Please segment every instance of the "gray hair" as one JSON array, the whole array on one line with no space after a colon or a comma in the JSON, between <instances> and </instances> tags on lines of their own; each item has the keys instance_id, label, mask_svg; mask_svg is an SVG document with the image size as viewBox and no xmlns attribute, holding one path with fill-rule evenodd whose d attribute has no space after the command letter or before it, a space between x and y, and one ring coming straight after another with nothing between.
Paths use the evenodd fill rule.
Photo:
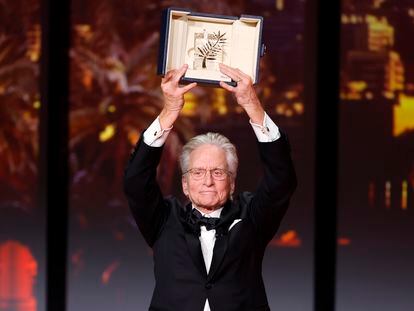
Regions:
<instances>
[{"instance_id":1,"label":"gray hair","mask_svg":"<svg viewBox=\"0 0 414 311\"><path fill-rule=\"evenodd\" d=\"M225 151L228 168L232 174L232 178L236 177L238 165L238 159L236 147L230 142L228 138L221 134L217 133L207 132L209 133L199 135L194 137L187 142L184 146L181 154L179 159L180 163L181 170L183 174L188 171L189 167L189 160L191 152L203 145L209 144L210 145L214 145L220 148Z\"/></svg>"}]
</instances>

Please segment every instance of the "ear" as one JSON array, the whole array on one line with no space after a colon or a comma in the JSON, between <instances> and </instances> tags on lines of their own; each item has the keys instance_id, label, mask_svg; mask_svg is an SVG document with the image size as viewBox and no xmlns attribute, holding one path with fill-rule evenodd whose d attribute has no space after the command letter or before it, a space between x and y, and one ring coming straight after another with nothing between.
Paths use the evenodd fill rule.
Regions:
<instances>
[{"instance_id":1,"label":"ear","mask_svg":"<svg viewBox=\"0 0 414 311\"><path fill-rule=\"evenodd\" d=\"M182 185L183 193L186 194L184 195L188 197L189 193L188 188L188 182L186 176L184 176L186 175L182 176Z\"/></svg>"}]
</instances>

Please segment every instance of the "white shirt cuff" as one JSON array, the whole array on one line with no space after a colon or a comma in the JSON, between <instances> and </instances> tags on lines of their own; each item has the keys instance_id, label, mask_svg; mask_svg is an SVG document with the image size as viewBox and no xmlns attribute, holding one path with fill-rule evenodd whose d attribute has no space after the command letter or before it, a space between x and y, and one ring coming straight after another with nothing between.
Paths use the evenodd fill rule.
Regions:
<instances>
[{"instance_id":1,"label":"white shirt cuff","mask_svg":"<svg viewBox=\"0 0 414 311\"><path fill-rule=\"evenodd\" d=\"M250 125L251 124L257 138L259 142L272 142L280 138L281 135L278 127L269 116L268 116L266 112L264 118L262 125L254 123L250 120L249 121Z\"/></svg>"},{"instance_id":2,"label":"white shirt cuff","mask_svg":"<svg viewBox=\"0 0 414 311\"><path fill-rule=\"evenodd\" d=\"M147 129L144 133L143 135L143 139L146 144L153 147L161 147L165 142L171 129L174 128L171 126L170 128L166 129L162 129L159 121L159 117L157 117Z\"/></svg>"}]
</instances>

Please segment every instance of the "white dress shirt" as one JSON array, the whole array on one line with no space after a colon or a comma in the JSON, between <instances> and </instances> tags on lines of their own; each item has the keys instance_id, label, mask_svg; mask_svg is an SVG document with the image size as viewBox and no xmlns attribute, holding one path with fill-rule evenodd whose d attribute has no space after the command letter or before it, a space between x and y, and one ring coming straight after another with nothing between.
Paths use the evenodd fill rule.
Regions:
<instances>
[{"instance_id":1,"label":"white dress shirt","mask_svg":"<svg viewBox=\"0 0 414 311\"><path fill-rule=\"evenodd\" d=\"M265 113L264 119L262 125L254 123L250 120L249 121L259 142L271 142L277 140L280 136L280 132L277 126L269 116ZM211 264L216 237L216 229L207 230L205 226L200 226L200 236L199 238L203 257L207 273L208 275ZM167 129L162 129L159 121L159 117L157 117L144 133L144 142L148 145L154 147L161 147L165 142L172 127ZM199 210L202 215L206 217L220 217L223 207L222 207L208 214L206 214ZM208 300L206 299L204 311L211 311Z\"/></svg>"}]
</instances>

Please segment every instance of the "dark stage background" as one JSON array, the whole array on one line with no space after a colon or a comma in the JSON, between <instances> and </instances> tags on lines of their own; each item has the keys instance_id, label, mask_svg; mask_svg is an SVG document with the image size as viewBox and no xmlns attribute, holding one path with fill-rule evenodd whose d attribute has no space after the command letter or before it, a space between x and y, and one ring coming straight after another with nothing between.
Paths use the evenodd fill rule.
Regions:
<instances>
[{"instance_id":1,"label":"dark stage background","mask_svg":"<svg viewBox=\"0 0 414 311\"><path fill-rule=\"evenodd\" d=\"M314 175L313 119L304 100L304 36L305 0L167 1L95 1L73 0L71 13L69 166L70 170L70 219L68 261L68 311L93 310L144 310L148 307L154 285L151 249L146 246L131 217L122 192L122 175L129 153L142 132L158 114L162 106L160 79L156 74L161 9L170 6L190 8L195 11L231 15L250 14L263 16L265 20L263 38L268 52L261 61L261 78L257 91L266 110L276 123L289 134L299 185L280 230L269 245L264 261L263 272L271 310L307 311L313 309L313 185ZM341 62L338 215L337 311L376 310L414 310L412 291L414 252L414 46L410 43L414 29L414 1L372 0L343 0L342 5ZM38 0L0 2L0 310L2 310L45 310L45 209L38 204L38 160L39 150L38 135L40 99L39 89L40 25L40 5ZM254 188L260 175L254 137L246 116L238 109L233 98L220 89L198 87L186 97L186 106L167 142L159 175L164 193L181 196L180 178L176 162L179 149L190 136L207 131L219 131L226 135L238 146L241 166L237 186L238 191ZM17 305L16 309L10 307L11 300Z\"/></svg>"}]
</instances>

